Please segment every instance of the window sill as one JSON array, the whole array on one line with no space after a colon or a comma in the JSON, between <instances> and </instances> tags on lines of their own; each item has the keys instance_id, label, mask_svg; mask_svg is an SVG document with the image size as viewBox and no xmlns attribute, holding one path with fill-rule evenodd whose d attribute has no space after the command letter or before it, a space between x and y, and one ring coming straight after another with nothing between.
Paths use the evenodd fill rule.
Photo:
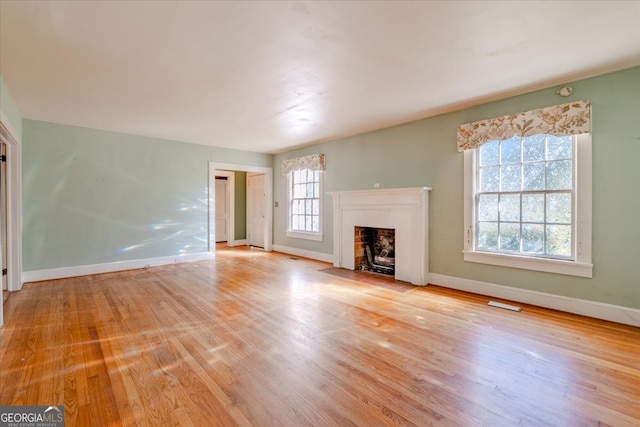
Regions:
<instances>
[{"instance_id":1,"label":"window sill","mask_svg":"<svg viewBox=\"0 0 640 427\"><path fill-rule=\"evenodd\" d=\"M536 258L528 257L466 250L463 251L464 257L464 261L502 266L507 267L531 270L582 277L592 278L593 264L581 262Z\"/></svg>"},{"instance_id":2,"label":"window sill","mask_svg":"<svg viewBox=\"0 0 640 427\"><path fill-rule=\"evenodd\" d=\"M286 233L287 237L317 241L322 241L324 236L320 233L313 233L294 231L286 231Z\"/></svg>"}]
</instances>

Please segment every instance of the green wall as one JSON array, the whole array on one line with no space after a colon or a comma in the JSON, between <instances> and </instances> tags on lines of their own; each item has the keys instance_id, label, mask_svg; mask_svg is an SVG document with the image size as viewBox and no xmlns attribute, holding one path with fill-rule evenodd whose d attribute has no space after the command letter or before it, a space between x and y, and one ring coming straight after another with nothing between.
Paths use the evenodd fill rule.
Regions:
<instances>
[{"instance_id":1,"label":"green wall","mask_svg":"<svg viewBox=\"0 0 640 427\"><path fill-rule=\"evenodd\" d=\"M555 94L556 87L546 89L403 125L290 151L275 156L274 165L277 170L282 160L314 153L326 154L324 192L373 188L373 183L380 183L382 188L432 186L430 197L430 271L434 273L635 308L640 308L640 267L638 245L640 241L640 228L636 226L640 213L640 169L637 165L640 154L640 66L630 69L570 83L574 90L572 97L562 99ZM593 251L594 277L590 279L463 262L463 155L456 149L456 129L459 124L491 117L548 106L585 98L592 100L593 121ZM286 178L274 173L274 201L279 202L274 214L274 244L329 254L332 253L332 201L330 195L324 195L324 240L320 242L295 239L286 237Z\"/></svg>"},{"instance_id":2,"label":"green wall","mask_svg":"<svg viewBox=\"0 0 640 427\"><path fill-rule=\"evenodd\" d=\"M207 221L208 161L266 167L272 167L272 156L268 155L123 134L29 120L23 120L22 173L23 271L96 264L127 260L207 252Z\"/></svg>"},{"instance_id":3,"label":"green wall","mask_svg":"<svg viewBox=\"0 0 640 427\"><path fill-rule=\"evenodd\" d=\"M2 116L9 122L4 124L11 128L10 130L18 141L21 141L22 135L22 119L16 104L9 91L9 90L1 76L0 77L0 111L2 112Z\"/></svg>"},{"instance_id":4,"label":"green wall","mask_svg":"<svg viewBox=\"0 0 640 427\"><path fill-rule=\"evenodd\" d=\"M234 232L236 240L242 240L246 239L246 206L247 208L246 199L246 172L239 171L235 171L235 187L234 220Z\"/></svg>"}]
</instances>

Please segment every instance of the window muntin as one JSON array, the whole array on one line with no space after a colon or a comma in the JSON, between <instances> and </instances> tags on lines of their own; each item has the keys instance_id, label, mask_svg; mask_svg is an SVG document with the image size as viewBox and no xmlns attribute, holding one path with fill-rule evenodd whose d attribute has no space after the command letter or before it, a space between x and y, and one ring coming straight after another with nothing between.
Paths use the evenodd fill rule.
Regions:
<instances>
[{"instance_id":1,"label":"window muntin","mask_svg":"<svg viewBox=\"0 0 640 427\"><path fill-rule=\"evenodd\" d=\"M321 204L322 184L321 180L323 172L319 170L303 169L291 171L289 174L289 225L287 234L291 237L311 238L317 240L321 235L321 215L322 209Z\"/></svg>"},{"instance_id":2,"label":"window muntin","mask_svg":"<svg viewBox=\"0 0 640 427\"><path fill-rule=\"evenodd\" d=\"M474 198L475 216L475 250L535 257L575 260L574 229L575 136L534 135L529 137L515 137L505 140L488 142L477 148L476 188Z\"/></svg>"}]
</instances>

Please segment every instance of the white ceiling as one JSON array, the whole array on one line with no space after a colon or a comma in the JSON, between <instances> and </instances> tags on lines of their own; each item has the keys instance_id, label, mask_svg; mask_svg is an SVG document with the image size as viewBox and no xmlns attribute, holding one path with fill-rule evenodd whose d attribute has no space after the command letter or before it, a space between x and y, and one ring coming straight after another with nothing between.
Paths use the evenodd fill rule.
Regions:
<instances>
[{"instance_id":1,"label":"white ceiling","mask_svg":"<svg viewBox=\"0 0 640 427\"><path fill-rule=\"evenodd\" d=\"M295 2L289 1L0 1L0 71L22 115L26 118L237 149L274 153L298 146L377 129L579 78L640 64L640 1L355 1Z\"/></svg>"}]
</instances>

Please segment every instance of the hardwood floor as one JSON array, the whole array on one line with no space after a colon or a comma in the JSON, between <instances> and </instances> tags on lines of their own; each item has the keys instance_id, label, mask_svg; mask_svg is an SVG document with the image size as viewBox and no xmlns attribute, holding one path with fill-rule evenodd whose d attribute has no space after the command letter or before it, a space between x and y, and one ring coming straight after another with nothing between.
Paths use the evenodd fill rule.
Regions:
<instances>
[{"instance_id":1,"label":"hardwood floor","mask_svg":"<svg viewBox=\"0 0 640 427\"><path fill-rule=\"evenodd\" d=\"M216 260L27 284L5 302L5 327L0 330L0 405L65 405L66 426L170 425L191 426L640 426L640 329L520 304L522 313L486 306L489 298L434 286L409 288L330 274L329 264L244 248L218 250Z\"/></svg>"}]
</instances>

